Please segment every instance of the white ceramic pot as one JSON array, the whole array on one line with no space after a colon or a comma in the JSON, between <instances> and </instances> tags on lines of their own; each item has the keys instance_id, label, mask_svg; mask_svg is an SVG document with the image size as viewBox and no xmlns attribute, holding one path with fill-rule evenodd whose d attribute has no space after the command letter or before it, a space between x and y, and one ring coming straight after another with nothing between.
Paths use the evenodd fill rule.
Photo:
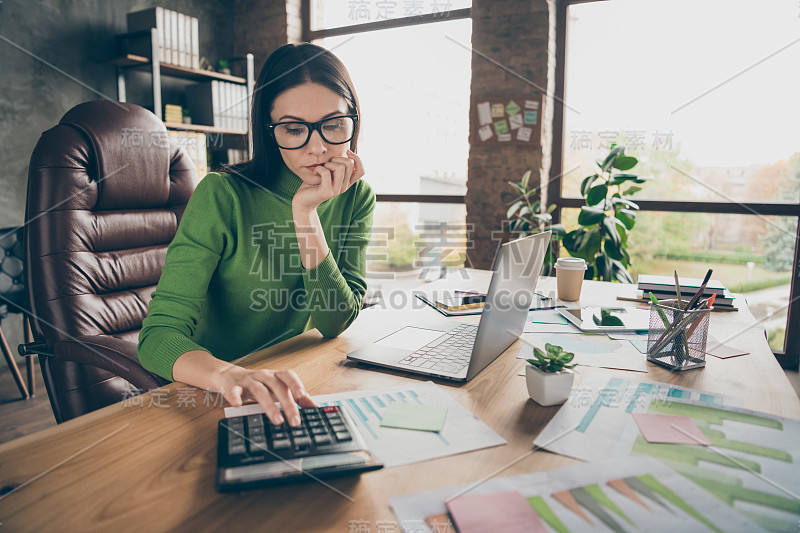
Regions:
<instances>
[{"instance_id":1,"label":"white ceramic pot","mask_svg":"<svg viewBox=\"0 0 800 533\"><path fill-rule=\"evenodd\" d=\"M574 379L575 373L570 369L565 369L558 373L551 373L543 372L536 367L529 364L526 367L526 379L528 391L531 398L542 406L549 406L564 403L569 397Z\"/></svg>"}]
</instances>

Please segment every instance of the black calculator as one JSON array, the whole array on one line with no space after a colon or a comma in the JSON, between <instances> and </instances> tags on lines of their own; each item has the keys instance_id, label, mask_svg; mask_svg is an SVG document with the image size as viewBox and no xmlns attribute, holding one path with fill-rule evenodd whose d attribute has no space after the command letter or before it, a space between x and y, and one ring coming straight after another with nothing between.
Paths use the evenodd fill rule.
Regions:
<instances>
[{"instance_id":1,"label":"black calculator","mask_svg":"<svg viewBox=\"0 0 800 533\"><path fill-rule=\"evenodd\" d=\"M363 439L347 413L338 406L328 406L317 408L299 408L302 424L298 427L291 427L286 422L276 426L262 413L221 419L218 424L218 467L216 487L219 492L230 492L300 480L307 480L382 468L383 464L369 452Z\"/></svg>"}]
</instances>

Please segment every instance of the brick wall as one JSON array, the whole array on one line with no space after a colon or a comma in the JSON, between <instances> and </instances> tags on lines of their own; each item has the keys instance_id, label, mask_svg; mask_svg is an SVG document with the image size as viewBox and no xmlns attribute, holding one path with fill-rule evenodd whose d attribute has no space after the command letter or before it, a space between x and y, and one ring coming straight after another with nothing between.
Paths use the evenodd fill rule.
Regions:
<instances>
[{"instance_id":1,"label":"brick wall","mask_svg":"<svg viewBox=\"0 0 800 533\"><path fill-rule=\"evenodd\" d=\"M289 0L273 2L265 2L261 0L236 0L234 11L234 24L235 37L234 48L236 55L243 55L249 52L254 54L255 73L257 77L268 56L276 49L288 42L298 42L301 24L300 19L300 0Z\"/></svg>"},{"instance_id":2,"label":"brick wall","mask_svg":"<svg viewBox=\"0 0 800 533\"><path fill-rule=\"evenodd\" d=\"M553 3L547 0L501 0L497 1L475 0L472 7L472 69L471 102L505 96L516 99L525 94L541 94L543 89L551 95L554 81L555 16ZM468 168L467 223L471 231L471 247L468 251L468 265L477 268L490 268L493 256L499 244L499 238L507 207L514 195L506 181L518 181L527 169L532 171L531 183L541 183L541 177L549 174L551 156L550 145L552 138L552 100L545 96L541 117L543 123L541 148L519 143L502 144L473 142L470 148ZM470 120L471 139L479 127L475 113L471 111Z\"/></svg>"}]
</instances>

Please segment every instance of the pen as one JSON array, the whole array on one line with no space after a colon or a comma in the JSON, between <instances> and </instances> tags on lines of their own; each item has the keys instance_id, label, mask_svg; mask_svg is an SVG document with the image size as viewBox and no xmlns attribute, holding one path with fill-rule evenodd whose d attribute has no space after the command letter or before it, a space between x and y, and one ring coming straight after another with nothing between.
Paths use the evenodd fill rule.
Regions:
<instances>
[{"instance_id":1,"label":"pen","mask_svg":"<svg viewBox=\"0 0 800 533\"><path fill-rule=\"evenodd\" d=\"M686 306L685 309L689 310L693 309L698 302L702 295L705 290L706 286L709 281L713 271L712 269L709 269L700 287Z\"/></svg>"}]
</instances>

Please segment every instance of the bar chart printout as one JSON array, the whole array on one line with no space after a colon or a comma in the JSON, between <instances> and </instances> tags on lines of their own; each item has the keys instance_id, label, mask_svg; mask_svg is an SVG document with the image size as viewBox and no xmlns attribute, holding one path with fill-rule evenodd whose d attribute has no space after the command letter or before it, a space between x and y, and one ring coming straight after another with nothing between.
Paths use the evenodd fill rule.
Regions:
<instances>
[{"instance_id":1,"label":"bar chart printout","mask_svg":"<svg viewBox=\"0 0 800 533\"><path fill-rule=\"evenodd\" d=\"M393 498L389 501L399 521L409 531L425 531L415 528L427 518L440 514L453 499L469 495L478 506L480 495L487 496L516 490L525 498L547 530L558 533L577 533L587 531L624 533L645 531L674 533L680 531L725 533L767 531L742 513L732 512L729 506L662 463L644 455L636 458L616 459L583 464L549 471L488 479L480 483L467 484Z\"/></svg>"},{"instance_id":2,"label":"bar chart printout","mask_svg":"<svg viewBox=\"0 0 800 533\"><path fill-rule=\"evenodd\" d=\"M347 410L366 441L368 448L389 467L421 461L503 444L507 442L434 383L426 382L418 384L388 389L331 394L313 397L319 405L338 405ZM447 408L446 418L441 432L419 431L379 426L385 412L394 402L443 407Z\"/></svg>"},{"instance_id":3,"label":"bar chart printout","mask_svg":"<svg viewBox=\"0 0 800 533\"><path fill-rule=\"evenodd\" d=\"M589 380L586 401L571 397L542 431L535 442L550 451L590 461L612 457L618 458L648 455L661 461L728 505L771 531L796 531L800 518L800 432L800 421L747 410L736 406L738 400L663 383L600 377L603 381ZM689 418L700 431L708 444L665 444L646 442L632 415L641 413ZM564 435L560 439L548 441L554 435Z\"/></svg>"}]
</instances>

